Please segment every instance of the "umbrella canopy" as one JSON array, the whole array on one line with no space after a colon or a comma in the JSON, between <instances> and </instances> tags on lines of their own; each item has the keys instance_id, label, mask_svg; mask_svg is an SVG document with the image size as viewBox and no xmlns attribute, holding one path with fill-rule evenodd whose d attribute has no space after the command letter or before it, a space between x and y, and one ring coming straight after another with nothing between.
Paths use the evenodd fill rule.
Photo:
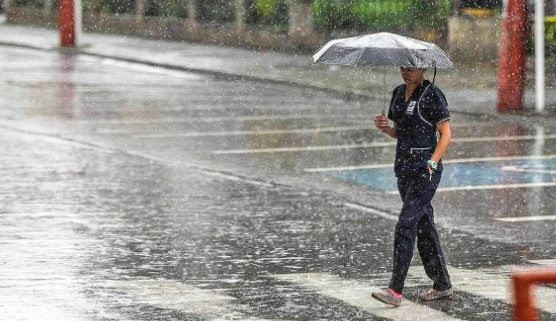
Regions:
<instances>
[{"instance_id":1,"label":"umbrella canopy","mask_svg":"<svg viewBox=\"0 0 556 321\"><path fill-rule=\"evenodd\" d=\"M313 57L314 63L333 64L360 66L412 66L418 68L436 68L451 69L455 67L443 50L432 43L385 32L368 35L332 40L323 46Z\"/></svg>"}]
</instances>

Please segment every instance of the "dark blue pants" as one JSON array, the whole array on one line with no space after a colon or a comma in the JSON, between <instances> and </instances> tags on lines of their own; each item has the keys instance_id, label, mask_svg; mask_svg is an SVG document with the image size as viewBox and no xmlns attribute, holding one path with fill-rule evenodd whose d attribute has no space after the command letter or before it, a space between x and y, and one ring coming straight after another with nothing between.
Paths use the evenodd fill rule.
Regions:
<instances>
[{"instance_id":1,"label":"dark blue pants","mask_svg":"<svg viewBox=\"0 0 556 321\"><path fill-rule=\"evenodd\" d=\"M389 287L398 293L402 293L406 276L412 259L415 240L417 237L417 247L427 275L434 282L433 288L440 291L451 288L451 283L438 235L434 225L434 215L431 202L441 179L442 171L434 172L431 180L428 172L423 171L412 175L398 177L398 188L403 202L403 206L396 225L394 245L394 261L393 272Z\"/></svg>"}]
</instances>

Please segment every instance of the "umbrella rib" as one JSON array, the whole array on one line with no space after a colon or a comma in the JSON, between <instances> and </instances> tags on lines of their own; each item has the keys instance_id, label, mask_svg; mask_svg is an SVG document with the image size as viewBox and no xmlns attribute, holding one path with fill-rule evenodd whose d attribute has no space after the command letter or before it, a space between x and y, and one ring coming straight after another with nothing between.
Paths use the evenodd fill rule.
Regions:
<instances>
[{"instance_id":1,"label":"umbrella rib","mask_svg":"<svg viewBox=\"0 0 556 321\"><path fill-rule=\"evenodd\" d=\"M358 66L362 66L359 63L363 54L363 53L365 50L365 49L364 47L361 51L360 49L359 55L358 59L357 57L356 64L354 65Z\"/></svg>"}]
</instances>

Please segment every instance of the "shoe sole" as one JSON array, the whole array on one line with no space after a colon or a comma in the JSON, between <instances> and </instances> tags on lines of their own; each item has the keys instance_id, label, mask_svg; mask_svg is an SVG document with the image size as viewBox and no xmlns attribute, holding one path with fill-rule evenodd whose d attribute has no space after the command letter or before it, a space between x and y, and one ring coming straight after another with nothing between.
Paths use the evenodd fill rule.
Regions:
<instances>
[{"instance_id":1,"label":"shoe sole","mask_svg":"<svg viewBox=\"0 0 556 321\"><path fill-rule=\"evenodd\" d=\"M397 307L401 305L401 302L397 303L398 302L390 302L383 299L379 296L377 296L374 294L372 294L372 297L377 300L383 303Z\"/></svg>"},{"instance_id":2,"label":"shoe sole","mask_svg":"<svg viewBox=\"0 0 556 321\"><path fill-rule=\"evenodd\" d=\"M419 298L424 301L430 301L446 298L451 298L453 296L453 292L452 294L445 295L433 298L427 299L429 298L425 298L419 297Z\"/></svg>"}]
</instances>

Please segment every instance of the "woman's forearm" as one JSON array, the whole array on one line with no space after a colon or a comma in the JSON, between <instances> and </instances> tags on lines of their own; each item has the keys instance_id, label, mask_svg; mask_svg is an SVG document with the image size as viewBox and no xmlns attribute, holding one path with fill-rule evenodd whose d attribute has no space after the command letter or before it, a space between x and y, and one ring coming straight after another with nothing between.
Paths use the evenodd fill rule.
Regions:
<instances>
[{"instance_id":1,"label":"woman's forearm","mask_svg":"<svg viewBox=\"0 0 556 321\"><path fill-rule=\"evenodd\" d=\"M440 137L436 147L431 157L431 160L438 162L443 156L446 151L451 140L451 133L450 128L448 122L444 122L446 123L443 123L438 126Z\"/></svg>"},{"instance_id":2,"label":"woman's forearm","mask_svg":"<svg viewBox=\"0 0 556 321\"><path fill-rule=\"evenodd\" d=\"M434 151L434 152L431 157L431 160L438 162L442 157L447 149L451 139L452 138L446 135L442 135L444 136L441 136Z\"/></svg>"}]
</instances>

